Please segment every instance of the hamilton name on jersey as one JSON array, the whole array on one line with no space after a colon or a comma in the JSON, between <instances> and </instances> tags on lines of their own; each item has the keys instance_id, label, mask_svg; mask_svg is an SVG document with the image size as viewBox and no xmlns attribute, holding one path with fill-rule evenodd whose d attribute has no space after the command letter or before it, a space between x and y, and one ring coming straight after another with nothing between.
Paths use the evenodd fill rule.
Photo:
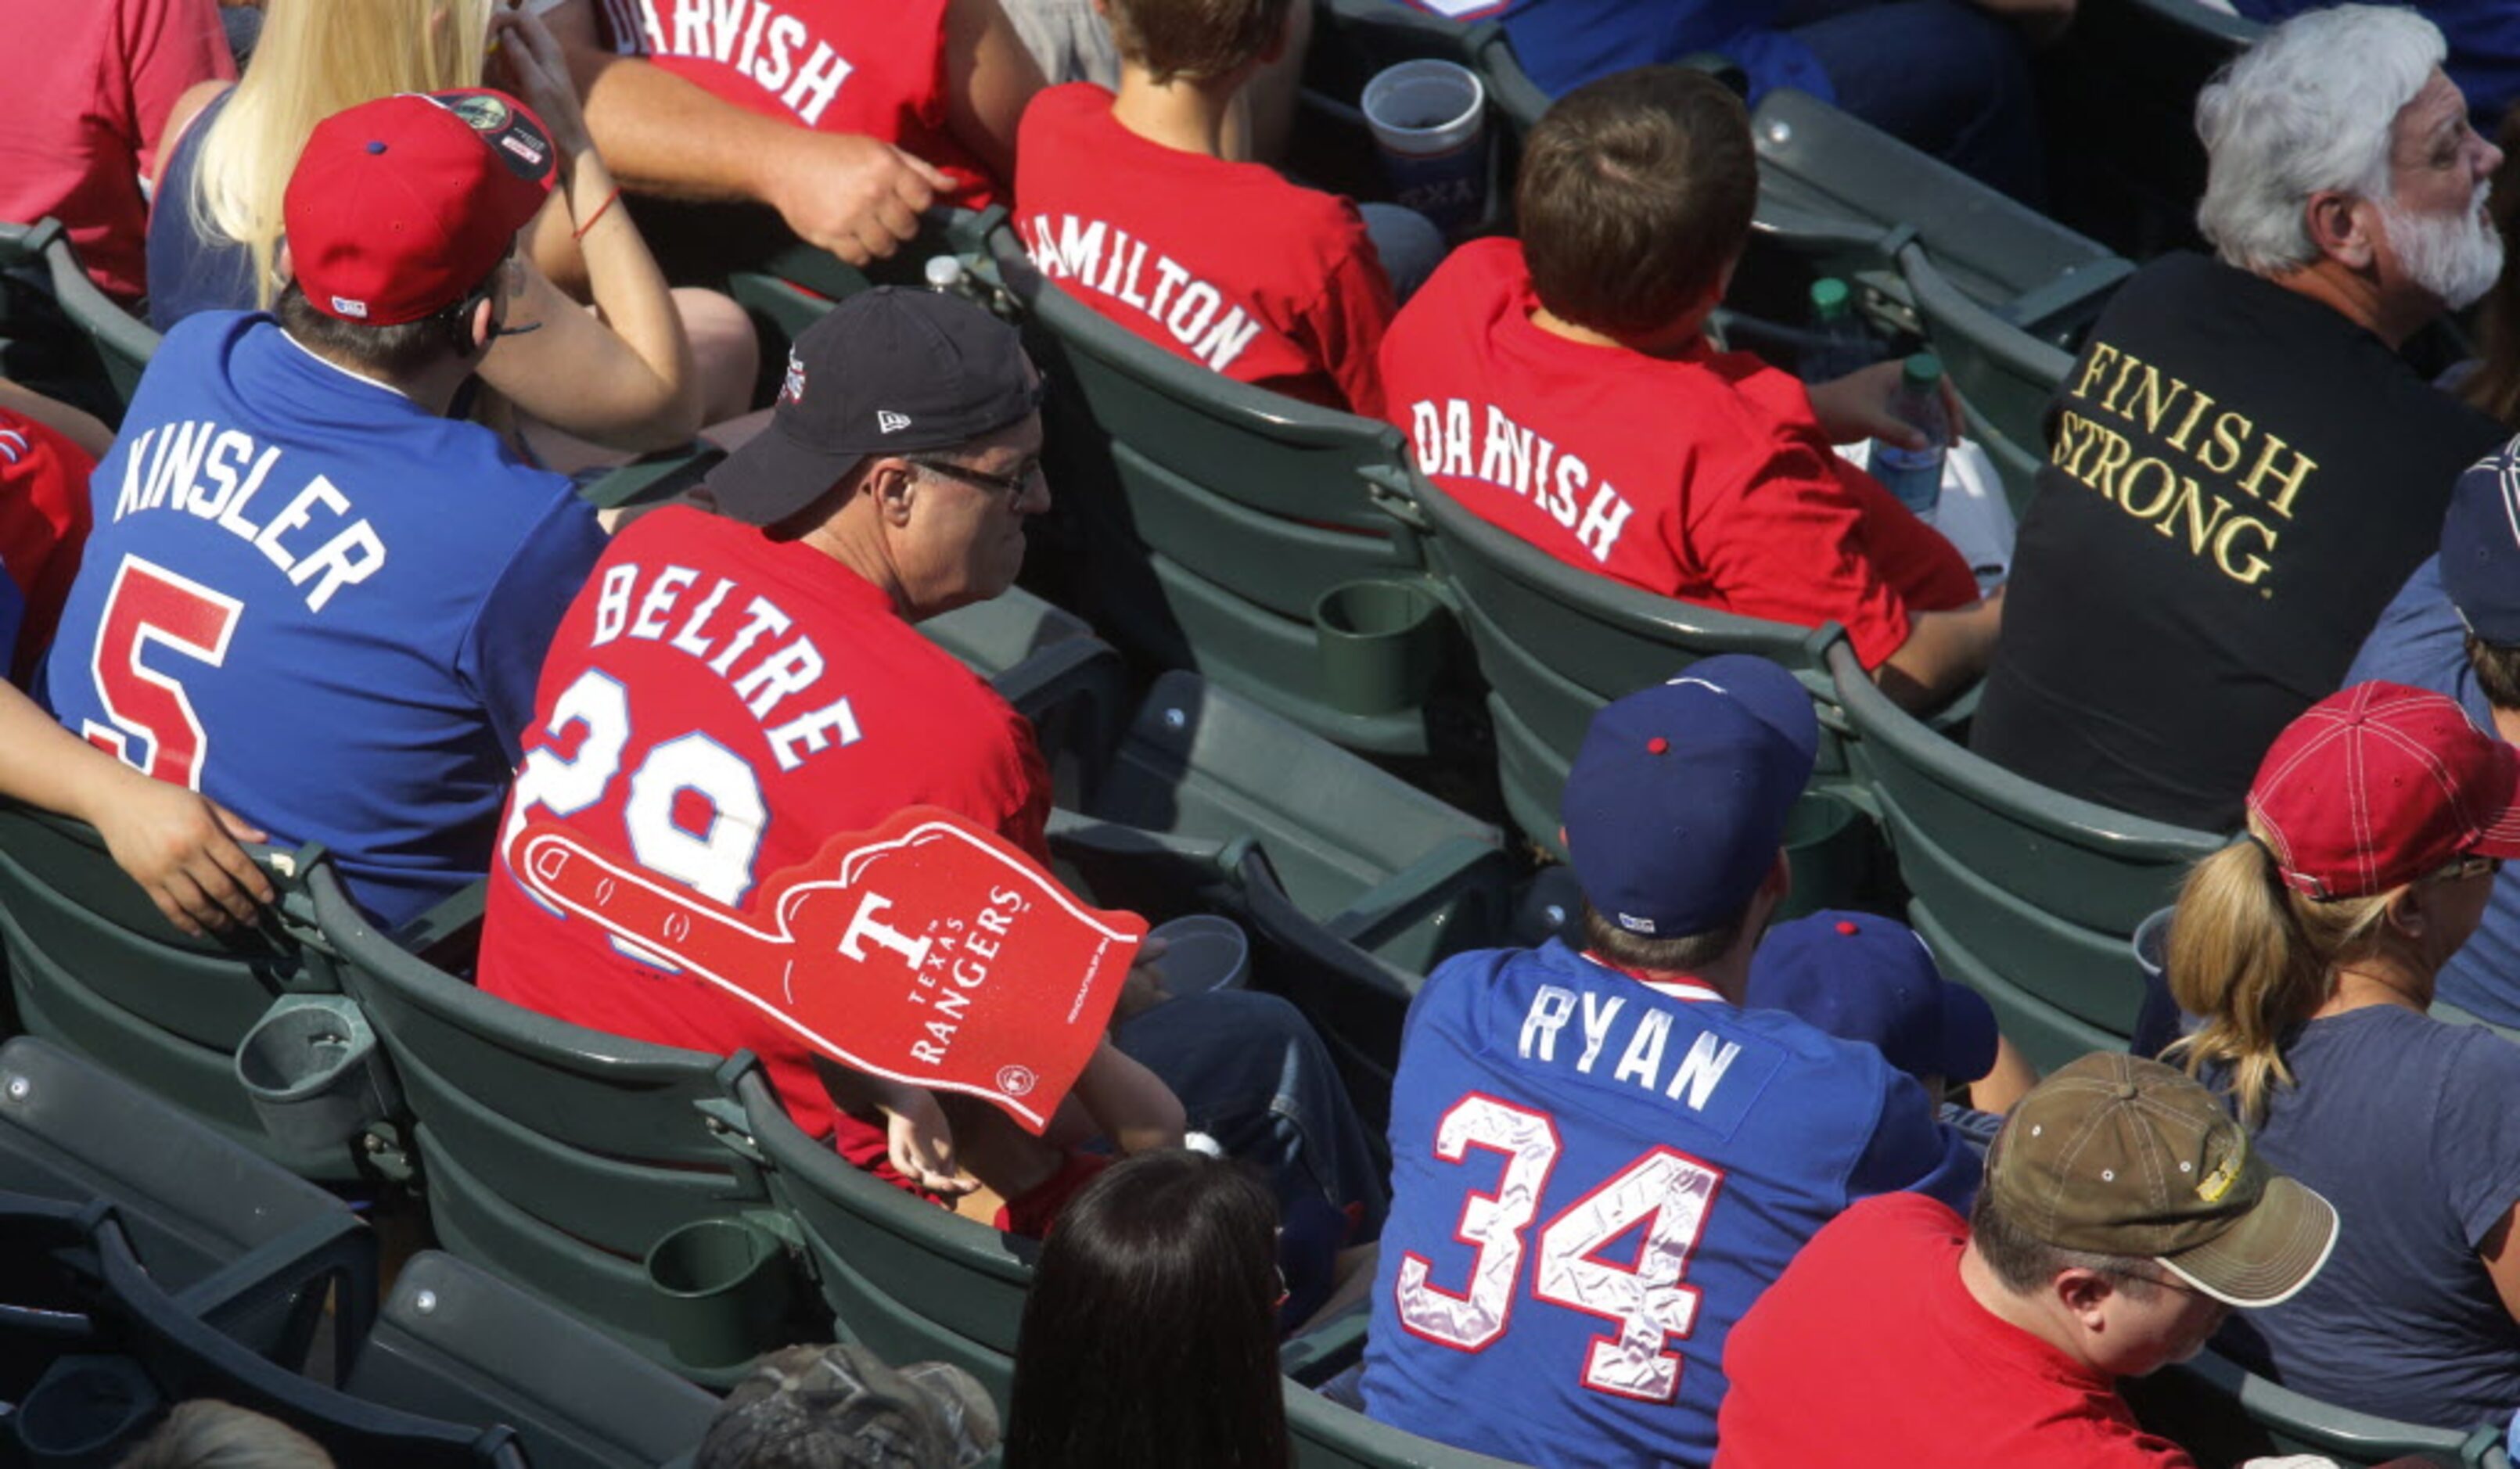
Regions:
<instances>
[{"instance_id":1,"label":"hamilton name on jersey","mask_svg":"<svg viewBox=\"0 0 2520 1469\"><path fill-rule=\"evenodd\" d=\"M1552 441L1515 423L1493 405L1476 405L1460 398L1417 400L1411 407L1414 445L1421 471L1428 475L1476 479L1530 500L1567 529L1598 561L1606 563L1634 508L1606 479L1595 484L1592 467L1579 456L1561 451Z\"/></svg>"},{"instance_id":2,"label":"hamilton name on jersey","mask_svg":"<svg viewBox=\"0 0 2520 1469\"><path fill-rule=\"evenodd\" d=\"M722 64L760 86L809 127L817 124L854 67L798 16L763 0L636 0L635 15L651 55L709 60Z\"/></svg>"},{"instance_id":3,"label":"hamilton name on jersey","mask_svg":"<svg viewBox=\"0 0 2520 1469\"><path fill-rule=\"evenodd\" d=\"M368 580L386 563L387 546L366 517L358 515L349 497L324 474L292 473L282 447L260 443L251 434L202 419L163 423L143 431L129 443L112 520L155 512L189 514L248 542L299 589L310 611L321 612L338 592Z\"/></svg>"},{"instance_id":4,"label":"hamilton name on jersey","mask_svg":"<svg viewBox=\"0 0 2520 1469\"><path fill-rule=\"evenodd\" d=\"M742 590L733 578L714 575L704 587L696 568L666 563L651 572L635 561L610 564L601 584L589 648L601 647L620 640L662 644L690 656L725 682L760 728L781 772L793 772L822 750L856 743L863 735L848 697L823 686L827 662L809 635L788 636L794 619L770 599Z\"/></svg>"},{"instance_id":5,"label":"hamilton name on jersey","mask_svg":"<svg viewBox=\"0 0 2520 1469\"><path fill-rule=\"evenodd\" d=\"M1055 217L1045 213L1033 216L1028 231L1031 256L1046 276L1074 283L1138 311L1160 325L1192 357L1219 373L1225 372L1257 337L1263 324L1238 305L1228 302L1219 289L1145 242L1100 220L1081 220L1071 213Z\"/></svg>"}]
</instances>

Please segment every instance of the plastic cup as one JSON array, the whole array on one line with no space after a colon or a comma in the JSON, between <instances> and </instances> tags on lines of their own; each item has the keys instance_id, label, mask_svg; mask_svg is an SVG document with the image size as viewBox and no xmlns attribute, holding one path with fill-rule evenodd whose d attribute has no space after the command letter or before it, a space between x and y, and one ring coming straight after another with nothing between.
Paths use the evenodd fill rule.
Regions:
<instances>
[{"instance_id":1,"label":"plastic cup","mask_svg":"<svg viewBox=\"0 0 2520 1469\"><path fill-rule=\"evenodd\" d=\"M1240 927L1230 918L1212 914L1191 914L1155 926L1148 935L1166 940L1169 947L1157 962L1166 991L1178 997L1241 986L1248 972L1248 939Z\"/></svg>"},{"instance_id":2,"label":"plastic cup","mask_svg":"<svg viewBox=\"0 0 2520 1469\"><path fill-rule=\"evenodd\" d=\"M1373 75L1363 92L1362 107L1392 188L1394 201L1423 214L1451 236L1477 220L1485 204L1487 158L1484 134L1484 87L1475 72L1451 62L1423 59L1397 64Z\"/></svg>"}]
</instances>

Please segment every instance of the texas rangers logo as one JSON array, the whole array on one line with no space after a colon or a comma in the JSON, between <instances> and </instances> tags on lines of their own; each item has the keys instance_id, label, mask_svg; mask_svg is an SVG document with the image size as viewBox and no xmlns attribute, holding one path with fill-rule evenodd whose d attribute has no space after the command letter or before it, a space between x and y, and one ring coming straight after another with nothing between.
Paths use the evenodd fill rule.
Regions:
<instances>
[{"instance_id":1,"label":"texas rangers logo","mask_svg":"<svg viewBox=\"0 0 2520 1469\"><path fill-rule=\"evenodd\" d=\"M509 837L504 855L516 876L539 899L749 1003L818 1051L856 1070L989 1100L1038 1135L1099 1045L1145 931L1143 919L1085 908L1014 846L964 819L935 808L911 807L868 833L836 835L810 861L772 879L750 913L739 913L596 851L558 823L529 822Z\"/></svg>"},{"instance_id":2,"label":"texas rangers logo","mask_svg":"<svg viewBox=\"0 0 2520 1469\"><path fill-rule=\"evenodd\" d=\"M806 387L807 371L791 347L779 397L781 403L801 403Z\"/></svg>"},{"instance_id":3,"label":"texas rangers logo","mask_svg":"<svg viewBox=\"0 0 2520 1469\"><path fill-rule=\"evenodd\" d=\"M12 465L22 462L31 451L31 444L24 434L16 430L0 430L0 458L4 458Z\"/></svg>"}]
</instances>

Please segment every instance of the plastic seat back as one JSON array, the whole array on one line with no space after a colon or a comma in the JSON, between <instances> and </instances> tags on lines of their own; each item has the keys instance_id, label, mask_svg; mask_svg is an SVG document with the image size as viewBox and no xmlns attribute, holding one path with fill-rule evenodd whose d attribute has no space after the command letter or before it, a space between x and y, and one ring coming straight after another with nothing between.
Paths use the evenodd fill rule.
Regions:
<instances>
[{"instance_id":1,"label":"plastic seat back","mask_svg":"<svg viewBox=\"0 0 2520 1469\"><path fill-rule=\"evenodd\" d=\"M1312 610L1325 594L1345 584L1413 577L1420 568L1415 539L1368 501L1358 470L1400 463L1400 433L1390 426L1240 384L1137 337L1043 279L1010 229L992 237L993 267L1027 314L1028 336L1052 385L1046 408L1058 544L1055 556L1036 556L1036 573L1055 580L1097 628L1163 667L1197 669L1317 734L1364 750L1419 753L1427 747L1423 712L1416 706L1363 714L1331 696L1319 665Z\"/></svg>"},{"instance_id":2,"label":"plastic seat back","mask_svg":"<svg viewBox=\"0 0 2520 1469\"><path fill-rule=\"evenodd\" d=\"M741 1364L681 1363L671 1343L682 1309L650 1283L642 1260L670 1232L701 1222L734 1220L768 1201L758 1170L719 1144L703 1107L730 1101L730 1074L751 1064L605 1035L523 1009L427 963L375 931L333 879L310 884L323 938L342 957L344 984L375 1028L401 1083L436 1239L451 1252L596 1323L649 1358L703 1378L722 1379Z\"/></svg>"},{"instance_id":3,"label":"plastic seat back","mask_svg":"<svg viewBox=\"0 0 2520 1469\"><path fill-rule=\"evenodd\" d=\"M800 1232L804 1250L846 1338L866 1344L890 1362L941 1359L972 1371L1002 1406L1008 1402L1017 1334L1035 1245L964 1219L864 1173L795 1127L764 1080L755 1072L738 1083L747 1136L771 1166L773 1192Z\"/></svg>"},{"instance_id":4,"label":"plastic seat back","mask_svg":"<svg viewBox=\"0 0 2520 1469\"><path fill-rule=\"evenodd\" d=\"M1897 264L1924 329L1925 337L1962 396L1966 413L1966 434L1984 444L2002 477L2015 517L2027 511L2038 466L2046 460L2045 412L2075 361L2067 351L2021 329L1953 286L1920 245L1911 243L1898 251Z\"/></svg>"},{"instance_id":5,"label":"plastic seat back","mask_svg":"<svg viewBox=\"0 0 2520 1469\"><path fill-rule=\"evenodd\" d=\"M1285 1390L1287 1425L1299 1469L1506 1469L1512 1463L1428 1441L1371 1419L1288 1379Z\"/></svg>"},{"instance_id":6,"label":"plastic seat back","mask_svg":"<svg viewBox=\"0 0 2520 1469\"><path fill-rule=\"evenodd\" d=\"M652 1469L691 1451L702 1437L719 1404L716 1397L651 1363L575 1318L449 1255L428 1250L407 1261L343 1387L363 1401L437 1419L475 1426L510 1425L536 1469Z\"/></svg>"},{"instance_id":7,"label":"plastic seat back","mask_svg":"<svg viewBox=\"0 0 2520 1469\"><path fill-rule=\"evenodd\" d=\"M79 262L66 227L57 219L48 217L31 225L0 224L0 268L38 260L56 302L81 339L70 351L71 365L107 389L117 422L120 408L127 406L161 337L153 328L120 308L92 282Z\"/></svg>"},{"instance_id":8,"label":"plastic seat back","mask_svg":"<svg viewBox=\"0 0 2520 1469\"><path fill-rule=\"evenodd\" d=\"M2236 1462L2260 1455L2317 1454L2352 1469L2404 1459L2454 1469L2509 1469L2500 1425L2489 1424L2463 1430L2392 1420L2319 1402L2249 1371L2229 1358L2210 1350L2191 1359L2124 1386L2141 1423L2189 1448L2201 1462Z\"/></svg>"},{"instance_id":9,"label":"plastic seat back","mask_svg":"<svg viewBox=\"0 0 2520 1469\"><path fill-rule=\"evenodd\" d=\"M2127 1050L2144 1002L2144 988L2129 946L2143 918L2172 900L2190 864L2224 844L2216 835L2150 822L2048 790L1986 761L1908 716L1879 691L1843 645L1828 650L1838 702L1851 729L1853 761L1875 804L1901 874L1912 894L1910 921L1927 940L1946 974L1976 989L1994 1004L2002 1028L2044 1072L2093 1049Z\"/></svg>"},{"instance_id":10,"label":"plastic seat back","mask_svg":"<svg viewBox=\"0 0 2520 1469\"><path fill-rule=\"evenodd\" d=\"M306 1176L339 1180L357 1177L347 1146L291 1147L267 1136L232 1068L236 1047L277 997L293 992L327 992L338 987L328 965L272 922L197 939L168 924L139 886L116 866L93 827L0 800L0 922L19 1025L146 1089L239 1143ZM288 903L295 880L274 873Z\"/></svg>"}]
</instances>

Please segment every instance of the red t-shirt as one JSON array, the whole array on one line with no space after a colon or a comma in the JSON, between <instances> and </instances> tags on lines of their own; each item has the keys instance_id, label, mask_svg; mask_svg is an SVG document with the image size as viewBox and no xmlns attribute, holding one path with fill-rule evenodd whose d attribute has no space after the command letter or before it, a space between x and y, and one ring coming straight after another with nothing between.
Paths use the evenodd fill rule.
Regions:
<instances>
[{"instance_id":1,"label":"red t-shirt","mask_svg":"<svg viewBox=\"0 0 2520 1469\"><path fill-rule=\"evenodd\" d=\"M150 173L165 118L179 96L196 82L236 75L214 0L0 0L0 33L13 35L5 103L0 103L0 219L30 223L49 214L63 220L89 275L102 289L128 302L144 291L146 204L138 179Z\"/></svg>"},{"instance_id":2,"label":"red t-shirt","mask_svg":"<svg viewBox=\"0 0 2520 1469\"><path fill-rule=\"evenodd\" d=\"M617 52L642 57L738 106L829 133L865 135L898 145L955 178L955 201L976 210L992 202L999 183L948 130L944 13L950 0L601 0L605 25Z\"/></svg>"},{"instance_id":3,"label":"red t-shirt","mask_svg":"<svg viewBox=\"0 0 2520 1469\"><path fill-rule=\"evenodd\" d=\"M1111 92L1083 81L1044 90L1028 106L1018 132L1017 226L1034 260L1062 289L1150 342L1235 378L1325 406L1378 418L1384 411L1376 356L1395 310L1392 289L1356 207L1343 197L1299 188L1264 165L1222 160L1143 139L1113 118Z\"/></svg>"},{"instance_id":4,"label":"red t-shirt","mask_svg":"<svg viewBox=\"0 0 2520 1469\"><path fill-rule=\"evenodd\" d=\"M559 820L589 844L733 907L747 908L764 880L812 857L832 834L868 829L905 805L930 803L976 821L1045 860L1051 782L1026 721L974 675L916 633L880 591L815 549L691 508L665 508L634 522L606 551L551 644L504 831L526 819ZM885 1162L884 1133L836 1109L800 1040L714 985L625 955L590 924L565 918L528 896L502 861L493 869L477 977L483 991L593 1030L718 1054L752 1048L798 1126L889 1181L909 1186Z\"/></svg>"},{"instance_id":5,"label":"red t-shirt","mask_svg":"<svg viewBox=\"0 0 2520 1469\"><path fill-rule=\"evenodd\" d=\"M1716 1469L1750 1469L1848 1462L1992 1469L2194 1469L2177 1445L2143 1432L2112 1383L1978 1305L1958 1274L1967 1226L1948 1206L1922 1195L1897 1192L1861 1201L1817 1233L1732 1330L1723 1358L1729 1389L1719 1415Z\"/></svg>"},{"instance_id":6,"label":"red t-shirt","mask_svg":"<svg viewBox=\"0 0 2520 1469\"><path fill-rule=\"evenodd\" d=\"M7 572L7 584L0 587L0 653L8 656L10 680L24 688L51 641L90 527L89 480L97 463L77 443L46 425L0 407L0 566Z\"/></svg>"},{"instance_id":7,"label":"red t-shirt","mask_svg":"<svg viewBox=\"0 0 2520 1469\"><path fill-rule=\"evenodd\" d=\"M1560 338L1531 322L1537 305L1518 242L1487 239L1458 248L1401 313L1381 348L1387 418L1412 436L1420 468L1466 509L1569 562L1651 592L1737 614L1810 627L1831 618L1843 623L1865 667L1876 667L1908 638L1911 612L1965 606L1979 598L1965 558L1867 474L1834 455L1818 426L1802 382L1745 353L1715 353L1701 341L1673 360Z\"/></svg>"}]
</instances>

